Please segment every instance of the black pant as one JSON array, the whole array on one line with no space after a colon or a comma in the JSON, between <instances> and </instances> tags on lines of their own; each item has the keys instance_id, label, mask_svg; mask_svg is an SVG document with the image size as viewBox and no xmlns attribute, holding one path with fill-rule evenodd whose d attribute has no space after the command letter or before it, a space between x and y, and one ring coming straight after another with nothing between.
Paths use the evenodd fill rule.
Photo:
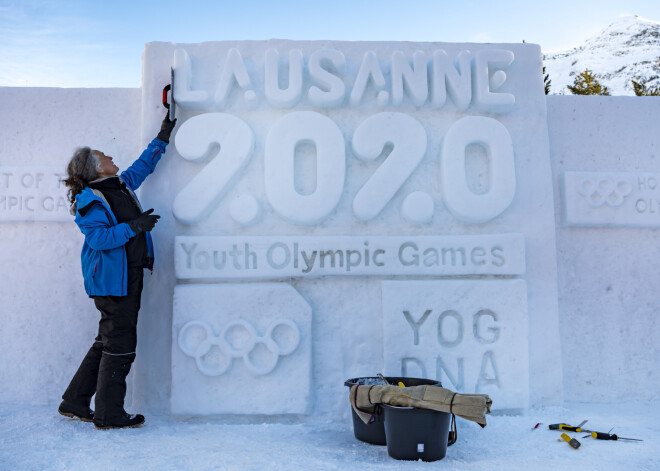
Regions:
<instances>
[{"instance_id":1,"label":"black pant","mask_svg":"<svg viewBox=\"0 0 660 471\"><path fill-rule=\"evenodd\" d=\"M94 302L101 315L98 333L94 343L86 355L63 396L64 401L80 406L88 407L92 396L96 393L94 419L103 423L108 423L126 413L123 408L126 391L126 378L134 361L137 341L137 323L143 285L143 268L128 268L128 281L127 296L95 296Z\"/></svg>"}]
</instances>

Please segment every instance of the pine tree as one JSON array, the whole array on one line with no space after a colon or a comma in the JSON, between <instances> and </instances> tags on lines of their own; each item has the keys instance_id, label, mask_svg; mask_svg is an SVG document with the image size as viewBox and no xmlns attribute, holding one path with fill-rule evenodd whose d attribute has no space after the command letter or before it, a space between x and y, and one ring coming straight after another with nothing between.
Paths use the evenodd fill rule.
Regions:
<instances>
[{"instance_id":1,"label":"pine tree","mask_svg":"<svg viewBox=\"0 0 660 471\"><path fill-rule=\"evenodd\" d=\"M543 66L542 71L543 75L544 83L545 94L547 95L550 93L550 89L551 81L549 78L549 74L546 74L546 68L547 67Z\"/></svg>"},{"instance_id":2,"label":"pine tree","mask_svg":"<svg viewBox=\"0 0 660 471\"><path fill-rule=\"evenodd\" d=\"M568 85L567 87L573 94L580 95L604 95L609 96L610 94L608 88L600 84L589 69L585 69L579 76L575 78L573 85Z\"/></svg>"},{"instance_id":3,"label":"pine tree","mask_svg":"<svg viewBox=\"0 0 660 471\"><path fill-rule=\"evenodd\" d=\"M649 88L645 83L641 83L634 80L632 80L633 88L636 96L660 96L660 86L652 87Z\"/></svg>"}]
</instances>

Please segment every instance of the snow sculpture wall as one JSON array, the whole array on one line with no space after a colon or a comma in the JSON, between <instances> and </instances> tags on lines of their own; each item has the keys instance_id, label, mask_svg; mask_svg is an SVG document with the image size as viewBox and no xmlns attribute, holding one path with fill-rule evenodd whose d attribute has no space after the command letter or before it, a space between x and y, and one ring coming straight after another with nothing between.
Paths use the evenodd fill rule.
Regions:
<instances>
[{"instance_id":1,"label":"snow sculpture wall","mask_svg":"<svg viewBox=\"0 0 660 471\"><path fill-rule=\"evenodd\" d=\"M165 374L164 357L171 347L172 411L202 413L322 413L346 406L341 384L345 378L383 373L438 378L448 387L465 392L488 392L498 409L561 401L553 208L540 49L530 44L470 45L430 43L254 42L242 41L182 45L151 43L144 52L143 135L146 143L165 112L158 101L174 64L178 125L158 175L146 182L141 197L164 216L154 234L160 255L157 269L147 288L140 344L146 347L137 364L136 387L146 395L163 394L151 378ZM215 300L234 291L261 297L284 283L311 307L311 318L295 322L302 342L313 346L281 358L266 374L258 374L223 350L199 361L179 339L188 322L197 322L199 337L217 339L227 323L251 324L262 336L272 315L259 308L240 310ZM301 385L314 391L303 404L281 401L263 409L261 397L245 398L239 407L215 407L217 390L229 395L286 382L292 370ZM457 334L475 324L473 341L459 345ZM199 369L200 361L212 370L216 365L223 375L210 376ZM488 339L494 331L502 334L499 346ZM173 311L171 333L163 318ZM396 342L392 332L408 329ZM444 298L433 293L465 293ZM183 299L196 306L192 315ZM263 362L274 362L264 350Z\"/></svg>"},{"instance_id":2,"label":"snow sculpture wall","mask_svg":"<svg viewBox=\"0 0 660 471\"><path fill-rule=\"evenodd\" d=\"M561 352L566 400L610 402L657 399L660 383L657 368L659 330L656 261L660 255L651 204L644 215L628 203L644 199L651 200L660 146L660 134L655 132L660 115L659 98L551 96L547 98L556 216ZM95 335L99 314L83 291L79 257L83 237L71 219L63 221L42 220L44 213L13 221L5 214L0 225L0 359L0 402L55 405ZM149 109L155 115L144 128L143 143L156 134L163 109L153 96L161 95L155 84L151 90L126 89L82 90L26 88L0 88L0 161L1 173L31 175L45 183L47 166L62 171L76 146L87 144L113 155L121 168L126 168L140 151L140 98L150 96ZM396 289L409 289L398 281L410 277L386 274L385 295L380 282L364 282L366 277L331 276L288 280L312 308L310 396L295 398L313 406L315 421L323 412L334 421L341 414L350 421L342 381L348 377L366 374L383 367L385 326L390 333L397 324L383 324L384 317L396 312L393 304L381 311L381 298ZM174 298L173 217L166 215L156 229L158 258L156 271L145 279L149 290L139 322L138 360L129 378L129 411L170 410L171 361L172 345L171 302ZM491 358L498 368L505 336L497 310L467 305L464 311L408 306L409 319L403 315L395 319L401 327L403 363L412 375L424 368L429 376L437 371L437 350L422 358L403 349L415 349L415 332L419 341L459 349L482 349L475 357L463 357L464 381L475 382L475 375L490 379ZM576 186L571 194L564 192L567 174L593 180L628 178L631 173L637 178L621 206L595 205L589 217L602 218L585 226L574 226L562 211L570 205L584 204L585 197ZM402 198L401 219L423 229L431 206L444 205L421 189ZM149 183L159 188L143 195L143 202L159 209L176 177L164 178L175 148L171 146ZM268 205L255 206L256 198L239 197L224 201L235 214L269 215ZM481 235L449 235L439 229L444 246L464 245L469 257ZM294 352L280 357L277 368L293 366L282 361L306 354L303 340L305 323L299 322L301 342ZM278 239L312 253L315 249L301 245L303 238L314 240L314 235L292 234ZM388 225L379 226L378 245L390 240L401 246ZM17 181L30 208L39 201L35 187L25 188ZM478 275L479 279L497 277L496 282L518 283L524 275ZM457 360L440 368L460 383ZM496 243L521 245L517 235L499 234ZM636 227L612 227L612 222L623 221L633 215ZM278 334L284 348L292 331L284 327ZM258 336L264 337L268 324L252 324ZM424 282L445 278L437 271L424 276ZM529 251L509 265L517 272ZM321 286L336 296L314 296ZM619 219L603 222L603 209ZM470 295L469 283L461 284L459 292ZM236 228L248 234L246 218ZM324 270L332 269L330 257L326 254ZM185 371L195 375L195 359L190 356L193 366ZM217 323L214 327L216 336L226 324ZM546 345L536 337L532 349ZM473 253L477 261L485 255L479 250ZM364 255L364 240L356 245ZM430 240L417 247L426 251ZM16 184L0 176L0 183ZM288 410L301 410L299 403Z\"/></svg>"},{"instance_id":3,"label":"snow sculpture wall","mask_svg":"<svg viewBox=\"0 0 660 471\"><path fill-rule=\"evenodd\" d=\"M66 166L76 147L85 145L104 150L124 170L140 153L140 89L55 89L21 87L0 89L0 259L0 402L40 404L57 402L93 341L98 329L99 313L85 293L80 265L80 255L83 237L70 215L65 185L58 185L58 177L65 173ZM132 374L129 378L129 405L131 392Z\"/></svg>"},{"instance_id":4,"label":"snow sculpture wall","mask_svg":"<svg viewBox=\"0 0 660 471\"><path fill-rule=\"evenodd\" d=\"M603 401L650 400L659 398L660 380L657 366L660 353L660 319L658 315L657 262L660 258L658 239L658 215L655 182L659 169L660 133L656 132L660 116L660 97L604 97L548 96L549 127L554 179L557 235L559 299L565 398L582 402Z\"/></svg>"}]
</instances>

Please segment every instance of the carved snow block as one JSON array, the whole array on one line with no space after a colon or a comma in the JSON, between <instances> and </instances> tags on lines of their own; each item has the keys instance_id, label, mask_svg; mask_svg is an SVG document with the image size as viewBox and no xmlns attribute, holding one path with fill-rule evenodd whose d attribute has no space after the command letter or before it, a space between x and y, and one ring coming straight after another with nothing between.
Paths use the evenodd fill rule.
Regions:
<instances>
[{"instance_id":1,"label":"carved snow block","mask_svg":"<svg viewBox=\"0 0 660 471\"><path fill-rule=\"evenodd\" d=\"M61 180L66 177L65 167L61 166L0 166L0 222L19 221L58 221L69 222L73 219L69 211L70 204L67 198L67 188Z\"/></svg>"},{"instance_id":2,"label":"carved snow block","mask_svg":"<svg viewBox=\"0 0 660 471\"><path fill-rule=\"evenodd\" d=\"M563 182L564 218L565 224L569 226L631 227L656 228L660 227L660 173L654 172L565 172Z\"/></svg>"},{"instance_id":3,"label":"carved snow block","mask_svg":"<svg viewBox=\"0 0 660 471\"><path fill-rule=\"evenodd\" d=\"M382 286L384 336L384 370L388 376L422 377L440 380L444 387L462 393L487 393L493 401L493 409L523 409L529 405L529 370L527 292L525 280L507 280L383 281Z\"/></svg>"},{"instance_id":4,"label":"carved snow block","mask_svg":"<svg viewBox=\"0 0 660 471\"><path fill-rule=\"evenodd\" d=\"M205 415L213 414L305 414L309 408L311 384L311 307L291 285L280 283L248 283L236 284L179 285L175 287L173 315L171 411L175 414Z\"/></svg>"}]
</instances>

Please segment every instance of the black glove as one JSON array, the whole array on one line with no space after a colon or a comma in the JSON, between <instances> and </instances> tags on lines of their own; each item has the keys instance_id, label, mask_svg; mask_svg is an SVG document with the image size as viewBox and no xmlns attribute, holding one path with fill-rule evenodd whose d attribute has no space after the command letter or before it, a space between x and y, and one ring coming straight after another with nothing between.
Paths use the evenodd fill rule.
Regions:
<instances>
[{"instance_id":1,"label":"black glove","mask_svg":"<svg viewBox=\"0 0 660 471\"><path fill-rule=\"evenodd\" d=\"M133 231L137 234L144 231L151 231L160 217L159 215L152 215L154 210L153 208L146 211L136 218L132 220L127 222Z\"/></svg>"},{"instance_id":2,"label":"black glove","mask_svg":"<svg viewBox=\"0 0 660 471\"><path fill-rule=\"evenodd\" d=\"M169 139L172 132L176 124L177 119L171 120L169 118L169 110L165 116L162 122L160 131L157 136L158 139L163 141L169 144Z\"/></svg>"}]
</instances>

